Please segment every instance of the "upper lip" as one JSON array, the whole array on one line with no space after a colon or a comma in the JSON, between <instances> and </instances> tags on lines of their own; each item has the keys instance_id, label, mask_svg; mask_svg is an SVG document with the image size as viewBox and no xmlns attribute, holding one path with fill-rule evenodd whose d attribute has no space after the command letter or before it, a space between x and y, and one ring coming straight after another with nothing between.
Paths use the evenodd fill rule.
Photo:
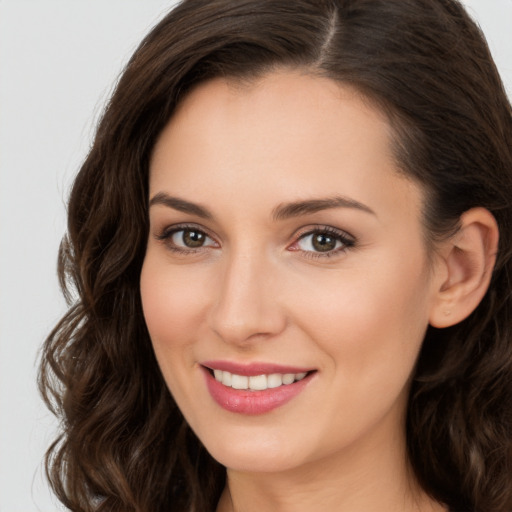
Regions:
<instances>
[{"instance_id":1,"label":"upper lip","mask_svg":"<svg viewBox=\"0 0 512 512\"><path fill-rule=\"evenodd\" d=\"M266 374L287 374L306 373L314 370L314 368L308 367L310 368L303 367L263 362L240 363L229 361L216 360L214 361L205 361L201 363L201 365L212 370L220 370L229 372L234 374L246 376L254 376Z\"/></svg>"}]
</instances>

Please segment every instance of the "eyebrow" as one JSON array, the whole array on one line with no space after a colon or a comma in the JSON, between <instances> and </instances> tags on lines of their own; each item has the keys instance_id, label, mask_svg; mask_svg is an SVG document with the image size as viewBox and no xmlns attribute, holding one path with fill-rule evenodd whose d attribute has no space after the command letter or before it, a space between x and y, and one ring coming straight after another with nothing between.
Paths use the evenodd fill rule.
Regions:
<instances>
[{"instance_id":1,"label":"eyebrow","mask_svg":"<svg viewBox=\"0 0 512 512\"><path fill-rule=\"evenodd\" d=\"M212 219L213 215L203 206L175 197L170 196L163 192L158 192L150 201L149 206L158 205L163 205L181 212L197 216L206 219Z\"/></svg>"},{"instance_id":2,"label":"eyebrow","mask_svg":"<svg viewBox=\"0 0 512 512\"><path fill-rule=\"evenodd\" d=\"M342 208L347 208L356 209L374 215L376 215L372 209L365 205L355 200L340 196L336 196L331 198L319 199L315 199L293 202L280 205L275 208L272 213L272 217L274 221L282 220L314 213L327 209Z\"/></svg>"},{"instance_id":3,"label":"eyebrow","mask_svg":"<svg viewBox=\"0 0 512 512\"><path fill-rule=\"evenodd\" d=\"M340 196L336 196L329 198L302 200L278 205L272 212L272 220L279 221L314 213L327 209L342 208L350 208L358 210L374 215L376 215L372 209L365 205L355 200ZM183 199L171 196L163 192L158 192L150 201L149 206L158 205L163 205L181 212L197 216L206 219L214 219L213 214L206 208L198 204L187 201Z\"/></svg>"}]
</instances>

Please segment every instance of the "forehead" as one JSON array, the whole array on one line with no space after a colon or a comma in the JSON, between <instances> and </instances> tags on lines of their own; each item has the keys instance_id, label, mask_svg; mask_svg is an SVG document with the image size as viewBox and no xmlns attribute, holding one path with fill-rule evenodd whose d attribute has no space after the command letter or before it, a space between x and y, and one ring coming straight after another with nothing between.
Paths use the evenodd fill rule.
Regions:
<instances>
[{"instance_id":1,"label":"forehead","mask_svg":"<svg viewBox=\"0 0 512 512\"><path fill-rule=\"evenodd\" d=\"M360 125L360 121L366 123L365 130L372 126L375 143L378 135L384 151L388 151L393 135L393 131L385 114L356 89L328 78L312 75L305 72L281 70L250 80L217 78L199 84L190 91L179 104L164 132L184 133L188 128L197 135L209 127L220 135L233 131L240 135L250 134L263 143L279 130L284 130L292 136L310 138L314 135L316 139L327 138L330 133L335 137L357 135L357 129L340 131L340 124L331 122L342 117L345 127ZM241 127L240 120L245 121Z\"/></svg>"},{"instance_id":2,"label":"forehead","mask_svg":"<svg viewBox=\"0 0 512 512\"><path fill-rule=\"evenodd\" d=\"M400 189L409 189L412 183L398 170L392 150L393 131L385 114L354 90L330 79L297 72L275 72L249 83L217 78L199 85L184 99L157 141L151 160L150 192L154 194L166 188L206 200L222 188L225 197L240 200L240 206L248 207L248 199L255 196L272 201L301 199L306 193L311 196L340 194L347 195L358 201L379 201L386 196L400 196Z\"/></svg>"}]
</instances>

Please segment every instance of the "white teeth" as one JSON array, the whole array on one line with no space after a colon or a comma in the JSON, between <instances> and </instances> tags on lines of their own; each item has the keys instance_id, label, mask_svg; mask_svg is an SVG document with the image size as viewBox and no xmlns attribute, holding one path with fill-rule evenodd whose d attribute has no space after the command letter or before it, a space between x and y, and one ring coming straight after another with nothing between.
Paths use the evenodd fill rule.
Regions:
<instances>
[{"instance_id":1,"label":"white teeth","mask_svg":"<svg viewBox=\"0 0 512 512\"><path fill-rule=\"evenodd\" d=\"M249 379L249 388L252 390L263 390L267 389L267 376L265 375L260 375L258 376L250 376Z\"/></svg>"},{"instance_id":2,"label":"white teeth","mask_svg":"<svg viewBox=\"0 0 512 512\"><path fill-rule=\"evenodd\" d=\"M231 387L232 383L232 374L228 372L222 372L221 370L222 376L222 377L220 380L225 386ZM216 375L216 379L219 380L219 379L217 377Z\"/></svg>"},{"instance_id":3,"label":"white teeth","mask_svg":"<svg viewBox=\"0 0 512 512\"><path fill-rule=\"evenodd\" d=\"M249 377L235 374L232 374L231 383L231 387L235 389L244 390L248 389L249 385Z\"/></svg>"},{"instance_id":4,"label":"white teeth","mask_svg":"<svg viewBox=\"0 0 512 512\"><path fill-rule=\"evenodd\" d=\"M267 379L268 383L268 388L275 388L281 386L283 383L281 374L270 374Z\"/></svg>"},{"instance_id":5,"label":"white teeth","mask_svg":"<svg viewBox=\"0 0 512 512\"><path fill-rule=\"evenodd\" d=\"M288 385L294 382L295 378L295 375L293 374L284 374L282 378L282 380L283 384Z\"/></svg>"},{"instance_id":6,"label":"white teeth","mask_svg":"<svg viewBox=\"0 0 512 512\"><path fill-rule=\"evenodd\" d=\"M217 381L228 387L232 387L233 389L258 391L275 388L284 385L288 385L305 378L307 374L306 372L294 374L290 373L284 374L275 374L252 376L249 377L235 374L225 371L214 369L214 376Z\"/></svg>"}]
</instances>

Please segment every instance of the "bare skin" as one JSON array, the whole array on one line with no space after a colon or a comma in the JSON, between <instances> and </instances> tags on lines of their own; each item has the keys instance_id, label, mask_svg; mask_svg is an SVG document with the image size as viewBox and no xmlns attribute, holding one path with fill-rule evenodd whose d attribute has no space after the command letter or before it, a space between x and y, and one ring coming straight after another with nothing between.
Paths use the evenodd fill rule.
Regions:
<instances>
[{"instance_id":1,"label":"bare skin","mask_svg":"<svg viewBox=\"0 0 512 512\"><path fill-rule=\"evenodd\" d=\"M441 512L447 509L427 496L414 479L406 457L404 419L411 375L428 324L456 322L476 306L478 297L459 309L449 292L457 280L468 280L478 265L464 263L465 246L452 259L448 245L433 261L427 252L421 214L423 197L421 188L398 172L391 150L391 130L386 118L352 90L329 80L294 71L274 72L247 86L218 79L202 85L187 96L157 142L150 165L150 234L141 277L141 293L146 321L158 362L168 386L189 424L215 459L227 468L227 485L218 505L217 512L311 512ZM262 362L311 368L311 379L300 394L285 404L261 415L243 414L227 410L214 401L205 384L204 362L215 359L241 364ZM468 218L467 245L479 244L488 218L480 211ZM303 208L315 200L325 201L323 208ZM451 317L442 314L449 300ZM303 204L294 210L282 205ZM199 233L199 244L190 242ZM335 206L328 201L342 197Z\"/></svg>"}]
</instances>

